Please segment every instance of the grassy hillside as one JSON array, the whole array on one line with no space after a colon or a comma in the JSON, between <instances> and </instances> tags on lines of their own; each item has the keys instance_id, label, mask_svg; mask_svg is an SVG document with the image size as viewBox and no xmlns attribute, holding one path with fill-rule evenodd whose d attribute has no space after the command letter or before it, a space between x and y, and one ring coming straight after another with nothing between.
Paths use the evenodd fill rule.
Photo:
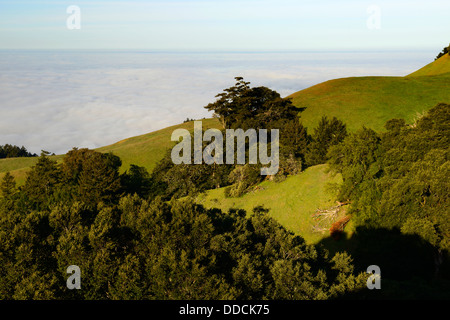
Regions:
<instances>
[{"instance_id":1,"label":"grassy hillside","mask_svg":"<svg viewBox=\"0 0 450 320\"><path fill-rule=\"evenodd\" d=\"M250 214L255 206L261 205L270 210L270 215L273 217L287 229L301 236L309 243L314 243L319 241L330 234L313 233L311 229L315 222L311 215L319 208L323 209L331 207L335 205L335 196L328 189L328 183L340 183L342 178L338 175L333 177L326 171L327 165L318 165L307 169L303 172L295 176L291 176L282 182L265 181L258 185L255 190L238 198L225 198L224 192L225 188L210 190L200 195L197 200L208 208L216 207L226 211L231 208L245 209ZM351 230L351 225L347 225L346 231Z\"/></svg>"},{"instance_id":2,"label":"grassy hillside","mask_svg":"<svg viewBox=\"0 0 450 320\"><path fill-rule=\"evenodd\" d=\"M410 123L420 114L441 102L450 102L450 57L446 55L427 66L405 77L354 77L337 79L324 82L290 95L295 106L307 108L302 114L302 121L305 126L311 129L317 125L323 115L330 117L334 116L344 121L351 132L364 125L378 131L383 131L386 121L393 118L403 118Z\"/></svg>"},{"instance_id":3,"label":"grassy hillside","mask_svg":"<svg viewBox=\"0 0 450 320\"><path fill-rule=\"evenodd\" d=\"M187 129L193 132L193 121L165 128L151 133L138 136L123 140L108 146L96 149L97 151L106 153L111 151L122 159L122 171L123 171L129 168L130 164L133 164L145 167L150 173L158 161L162 159L166 150L175 144L171 139L172 132L177 129ZM202 129L215 128L222 128L218 120L214 118L202 120Z\"/></svg>"},{"instance_id":4,"label":"grassy hillside","mask_svg":"<svg viewBox=\"0 0 450 320\"><path fill-rule=\"evenodd\" d=\"M443 55L443 56L420 69L408 75L407 77L414 77L423 76L438 75L448 73L450 73L450 55L448 54Z\"/></svg>"},{"instance_id":5,"label":"grassy hillside","mask_svg":"<svg viewBox=\"0 0 450 320\"><path fill-rule=\"evenodd\" d=\"M134 137L120 141L114 144L96 149L97 151L106 153L111 151L122 159L122 172L128 169L131 164L146 167L149 172L153 169L156 164L164 155L165 151L175 143L171 141L171 135L174 130L180 128L187 129L193 132L193 121L169 127L150 133ZM30 167L36 163L37 158L11 158L7 159L0 159L0 180L8 170L15 177L18 184L22 184L25 180L26 174ZM206 119L202 120L204 129L213 128L219 128L220 124L218 120L214 119ZM57 161L62 161L63 155L51 156L51 158Z\"/></svg>"}]
</instances>

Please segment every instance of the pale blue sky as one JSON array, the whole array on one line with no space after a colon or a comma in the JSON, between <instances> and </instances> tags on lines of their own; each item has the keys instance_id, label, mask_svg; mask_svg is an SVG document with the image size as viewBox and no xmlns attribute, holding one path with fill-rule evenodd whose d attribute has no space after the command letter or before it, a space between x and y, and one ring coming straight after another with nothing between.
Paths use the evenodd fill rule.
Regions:
<instances>
[{"instance_id":1,"label":"pale blue sky","mask_svg":"<svg viewBox=\"0 0 450 320\"><path fill-rule=\"evenodd\" d=\"M305 1L295 0L258 0L237 1L233 0L213 1L200 0L192 1L145 1L141 0L129 1L96 0L40 1L0 0L0 49L120 49L220 51L347 50L405 50L428 49L439 50L450 42L450 0L379 1L351 0L346 1L318 0ZM69 5L77 5L81 11L81 30L70 30L65 26L69 14L65 11ZM380 10L379 28L369 28L366 23L372 14L367 11L372 5Z\"/></svg>"}]
</instances>

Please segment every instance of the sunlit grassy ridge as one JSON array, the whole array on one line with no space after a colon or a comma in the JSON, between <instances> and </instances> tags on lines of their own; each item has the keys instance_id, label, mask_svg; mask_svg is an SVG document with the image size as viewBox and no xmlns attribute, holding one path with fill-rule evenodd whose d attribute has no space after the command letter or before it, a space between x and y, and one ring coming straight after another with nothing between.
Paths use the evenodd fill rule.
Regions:
<instances>
[{"instance_id":1,"label":"sunlit grassy ridge","mask_svg":"<svg viewBox=\"0 0 450 320\"><path fill-rule=\"evenodd\" d=\"M403 118L409 123L413 122L417 116L441 102L450 103L450 56L446 55L419 70L405 77L357 77L343 78L327 81L297 92L289 96L297 107L307 107L301 115L303 124L310 129L315 128L322 116L336 117L346 123L348 130L355 131L364 125L377 131L383 131L385 122L393 118Z\"/></svg>"},{"instance_id":2,"label":"sunlit grassy ridge","mask_svg":"<svg viewBox=\"0 0 450 320\"><path fill-rule=\"evenodd\" d=\"M450 73L450 55L448 54L443 55L443 56L420 69L408 75L407 77L429 76L432 75L439 75L447 73Z\"/></svg>"},{"instance_id":3,"label":"sunlit grassy ridge","mask_svg":"<svg viewBox=\"0 0 450 320\"><path fill-rule=\"evenodd\" d=\"M150 133L126 139L111 145L96 149L97 151L106 153L111 152L120 157L122 161L122 171L127 170L131 164L145 167L150 173L155 166L163 157L167 149L174 145L176 143L171 141L172 132L177 129L186 129L192 132L194 129L192 121L185 123L169 127ZM214 128L221 128L220 124L218 120L214 118L210 119L205 119L201 120L203 129Z\"/></svg>"},{"instance_id":4,"label":"sunlit grassy ridge","mask_svg":"<svg viewBox=\"0 0 450 320\"><path fill-rule=\"evenodd\" d=\"M31 167L35 165L38 159L37 157L22 157L20 158L14 158L0 159L0 178L1 180L6 172L10 172L15 178L17 184L20 185L24 183L26 178L27 173ZM58 155L56 156L50 156L50 158L56 161L60 162L64 156Z\"/></svg>"}]
</instances>

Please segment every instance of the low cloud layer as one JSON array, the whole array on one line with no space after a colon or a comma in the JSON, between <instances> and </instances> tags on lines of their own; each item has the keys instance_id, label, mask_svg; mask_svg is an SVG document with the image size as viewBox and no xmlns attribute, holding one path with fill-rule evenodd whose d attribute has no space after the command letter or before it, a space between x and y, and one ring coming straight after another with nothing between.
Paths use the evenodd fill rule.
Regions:
<instances>
[{"instance_id":1,"label":"low cloud layer","mask_svg":"<svg viewBox=\"0 0 450 320\"><path fill-rule=\"evenodd\" d=\"M94 148L110 144L129 137L149 132L182 122L186 118L199 118L212 116L202 107L215 100L216 94L233 85L235 76L242 76L254 86L267 86L285 96L320 82L341 77L372 75L403 76L428 63L434 53L427 52L407 53L296 53L216 53L212 54L192 53L102 52L1 51L0 56L0 144L8 143L26 147L29 151L39 153L42 149L61 154L75 147Z\"/></svg>"}]
</instances>

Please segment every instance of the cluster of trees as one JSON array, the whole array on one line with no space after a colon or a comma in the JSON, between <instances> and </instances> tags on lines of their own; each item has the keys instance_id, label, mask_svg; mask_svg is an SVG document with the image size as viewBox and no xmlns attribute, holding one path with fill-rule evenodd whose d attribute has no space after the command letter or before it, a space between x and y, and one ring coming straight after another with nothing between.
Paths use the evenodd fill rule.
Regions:
<instances>
[{"instance_id":1,"label":"cluster of trees","mask_svg":"<svg viewBox=\"0 0 450 320\"><path fill-rule=\"evenodd\" d=\"M25 157L36 157L39 155L28 152L26 148L24 146L20 147L14 145L6 144L4 145L0 145L0 159L4 158Z\"/></svg>"},{"instance_id":2,"label":"cluster of trees","mask_svg":"<svg viewBox=\"0 0 450 320\"><path fill-rule=\"evenodd\" d=\"M424 239L442 249L450 250L450 222L448 215L450 203L448 174L450 170L449 148L450 142L450 104L439 104L412 125L407 125L403 119L392 119L386 123L387 132L379 134L370 129L364 128L350 135L340 144L331 148L329 154L331 168L343 175L344 182L340 189L340 200L351 198L355 220L360 224L389 228L397 227L408 233L414 232L422 235Z\"/></svg>"},{"instance_id":3,"label":"cluster of trees","mask_svg":"<svg viewBox=\"0 0 450 320\"><path fill-rule=\"evenodd\" d=\"M449 181L450 163L449 147L450 143L450 104L439 104L411 125L407 125L403 119L392 119L386 123L386 133L377 133L370 129L363 128L345 138L343 142L330 148L328 155L331 169L342 174L343 182L339 191L340 200L351 199L352 203L349 211L356 226L375 229L398 230L399 234L417 236L432 247L433 255L427 259L434 266L428 274L430 278L443 277L448 279L450 275L450 221L449 217L450 207L450 185Z\"/></svg>"},{"instance_id":4,"label":"cluster of trees","mask_svg":"<svg viewBox=\"0 0 450 320\"><path fill-rule=\"evenodd\" d=\"M444 47L442 51L436 56L435 60L436 60L445 55L446 54L450 54L450 44L448 47Z\"/></svg>"},{"instance_id":5,"label":"cluster of trees","mask_svg":"<svg viewBox=\"0 0 450 320\"><path fill-rule=\"evenodd\" d=\"M103 154L87 149L74 149L65 156L63 163L59 165L43 153L22 187L17 188L11 175L6 174L1 183L0 219L0 299L316 299L338 298L365 287L366 275L354 273L351 257L344 253L334 255L306 244L302 238L289 232L269 216L264 208L258 206L250 216L244 211L232 210L225 212L215 209L206 209L191 199L165 201L158 197L153 198L143 197L149 187L148 178L141 168L134 166L131 173L119 174L120 159L111 154ZM66 289L67 269L69 265L77 265L81 271L81 290Z\"/></svg>"}]
</instances>

